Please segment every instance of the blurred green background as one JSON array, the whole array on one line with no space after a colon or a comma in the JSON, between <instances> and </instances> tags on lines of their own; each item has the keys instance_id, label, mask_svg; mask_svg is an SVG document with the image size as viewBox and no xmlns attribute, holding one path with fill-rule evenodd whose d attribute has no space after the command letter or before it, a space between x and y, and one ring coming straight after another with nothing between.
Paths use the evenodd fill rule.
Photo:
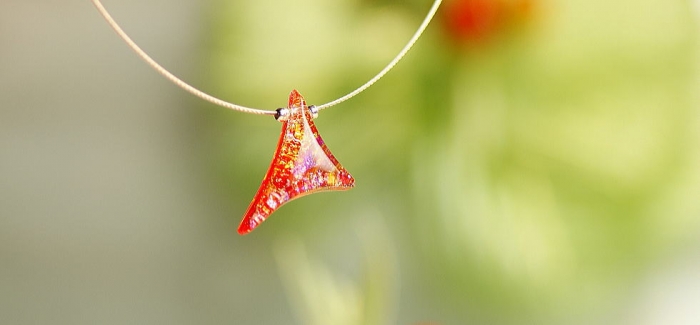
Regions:
<instances>
[{"instance_id":1,"label":"blurred green background","mask_svg":"<svg viewBox=\"0 0 700 325\"><path fill-rule=\"evenodd\" d=\"M286 204L251 235L239 236L235 229L267 169L281 126L271 118L242 114L204 103L175 87L142 63L110 30L89 1L6 0L0 3L0 324L534 324L700 324L700 48L700 2L687 0L446 0L434 22L405 60L376 85L348 102L322 112L315 122L329 148L358 181L353 191L318 194ZM285 105L290 90L297 89L314 105L341 97L373 76L403 47L427 11L431 1L318 1L104 1L106 6L136 42L172 72L209 93L242 105L270 109Z\"/></svg>"}]
</instances>

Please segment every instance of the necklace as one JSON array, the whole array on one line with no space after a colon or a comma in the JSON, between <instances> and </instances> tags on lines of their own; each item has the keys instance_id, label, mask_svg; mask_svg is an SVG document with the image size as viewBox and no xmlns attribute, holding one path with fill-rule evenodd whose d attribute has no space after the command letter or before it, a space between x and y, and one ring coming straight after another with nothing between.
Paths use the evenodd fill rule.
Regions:
<instances>
[{"instance_id":1,"label":"necklace","mask_svg":"<svg viewBox=\"0 0 700 325\"><path fill-rule=\"evenodd\" d=\"M409 41L391 62L374 77L353 91L335 100L319 106L308 105L298 91L293 90L289 96L287 107L274 110L264 110L237 105L217 98L195 88L177 77L164 68L143 51L122 29L111 16L99 0L92 0L94 5L114 31L123 39L132 50L160 74L181 88L206 101L227 108L245 113L261 115L270 115L282 123L282 130L272 162L259 188L242 219L238 229L239 234L246 234L252 231L282 205L294 199L317 192L347 190L354 187L354 179L332 154L319 134L313 122L319 111L344 102L370 87L392 69L405 55L417 41L432 19L443 0L435 0L420 26Z\"/></svg>"}]
</instances>

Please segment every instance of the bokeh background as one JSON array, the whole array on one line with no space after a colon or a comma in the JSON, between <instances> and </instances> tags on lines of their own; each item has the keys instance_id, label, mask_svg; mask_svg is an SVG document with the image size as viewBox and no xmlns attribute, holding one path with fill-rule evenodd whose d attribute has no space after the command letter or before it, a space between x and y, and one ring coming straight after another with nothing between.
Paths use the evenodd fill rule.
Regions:
<instances>
[{"instance_id":1,"label":"bokeh background","mask_svg":"<svg viewBox=\"0 0 700 325\"><path fill-rule=\"evenodd\" d=\"M249 236L239 236L235 229L268 166L281 127L274 119L233 112L203 102L176 88L141 62L110 30L89 1L3 0L0 4L0 324L700 324L700 2L696 0L447 0L423 38L396 69L365 93L322 113L315 123L332 151L358 182L350 192L318 194L287 204ZM172 72L207 92L242 105L271 109L283 106L291 89L298 89L310 103L322 104L345 94L372 77L401 49L427 12L431 1L306 0L302 1L121 1L104 1L107 8L141 46Z\"/></svg>"}]
</instances>

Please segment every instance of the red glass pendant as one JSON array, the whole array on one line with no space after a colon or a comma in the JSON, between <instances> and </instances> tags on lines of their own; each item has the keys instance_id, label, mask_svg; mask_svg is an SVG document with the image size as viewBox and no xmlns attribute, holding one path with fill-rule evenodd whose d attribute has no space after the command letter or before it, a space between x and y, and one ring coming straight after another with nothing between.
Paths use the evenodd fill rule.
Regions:
<instances>
[{"instance_id":1,"label":"red glass pendant","mask_svg":"<svg viewBox=\"0 0 700 325\"><path fill-rule=\"evenodd\" d=\"M250 232L263 222L266 218L282 205L298 197L322 191L348 190L354 186L354 179L332 154L320 136L313 122L311 112L302 96L295 90L290 93L288 104L288 115L283 123L281 134L274 157L261 185L246 212L238 228L238 233L242 235Z\"/></svg>"}]
</instances>

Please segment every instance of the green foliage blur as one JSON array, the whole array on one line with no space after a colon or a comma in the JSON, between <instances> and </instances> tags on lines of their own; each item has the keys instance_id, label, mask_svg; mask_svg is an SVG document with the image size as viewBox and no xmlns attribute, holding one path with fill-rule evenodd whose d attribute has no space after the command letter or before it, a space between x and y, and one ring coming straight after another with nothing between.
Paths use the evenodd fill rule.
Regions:
<instances>
[{"instance_id":1,"label":"green foliage blur","mask_svg":"<svg viewBox=\"0 0 700 325\"><path fill-rule=\"evenodd\" d=\"M273 244L287 294L301 324L407 324L425 320L441 324L559 324L600 323L624 307L639 280L667 256L696 241L700 228L700 120L698 30L698 3L680 0L605 1L601 0L456 0L446 1L432 25L405 60L375 86L347 102L322 112L316 123L329 148L358 181L351 192L321 194L295 201L280 209L247 240ZM207 83L211 90L244 105L273 108L285 106L288 92L297 88L311 104L322 104L344 95L373 76L401 49L427 11L430 1L214 1L209 24ZM220 155L213 170L234 206L245 206L261 179L274 150L279 126L265 119L217 110L211 112L210 151Z\"/></svg>"}]
</instances>

